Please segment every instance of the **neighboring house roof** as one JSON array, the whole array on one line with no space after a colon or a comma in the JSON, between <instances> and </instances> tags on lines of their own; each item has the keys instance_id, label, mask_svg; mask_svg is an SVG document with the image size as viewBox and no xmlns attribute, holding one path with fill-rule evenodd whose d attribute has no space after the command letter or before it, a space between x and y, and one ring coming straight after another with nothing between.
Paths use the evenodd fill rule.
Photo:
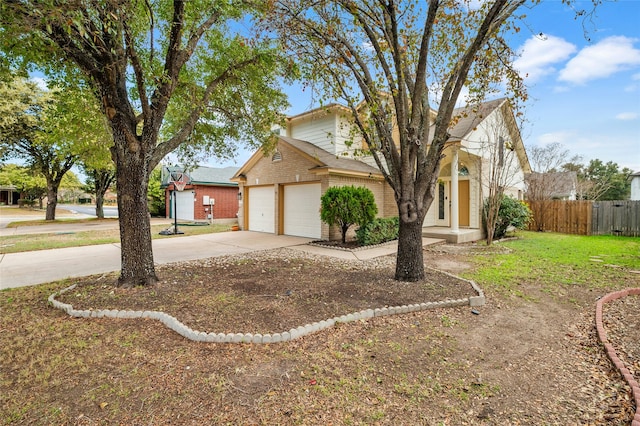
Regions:
<instances>
[{"instance_id":1,"label":"neighboring house roof","mask_svg":"<svg viewBox=\"0 0 640 426\"><path fill-rule=\"evenodd\" d=\"M561 198L575 195L577 182L577 173L574 171L570 171L566 172L550 172L546 173L534 172L530 173L525 176L525 180L530 184L532 183L540 185L544 185L546 190L550 192L546 195L551 198Z\"/></svg>"},{"instance_id":2,"label":"neighboring house roof","mask_svg":"<svg viewBox=\"0 0 640 426\"><path fill-rule=\"evenodd\" d=\"M233 182L230 180L239 169L236 167L214 168L212 167L201 166L187 172L190 178L190 183L194 185L204 185L227 186L237 186L237 183ZM169 173L163 173L161 187L165 187L169 185ZM169 166L165 168L172 172L178 170L182 171L182 168L175 166Z\"/></svg>"}]
</instances>

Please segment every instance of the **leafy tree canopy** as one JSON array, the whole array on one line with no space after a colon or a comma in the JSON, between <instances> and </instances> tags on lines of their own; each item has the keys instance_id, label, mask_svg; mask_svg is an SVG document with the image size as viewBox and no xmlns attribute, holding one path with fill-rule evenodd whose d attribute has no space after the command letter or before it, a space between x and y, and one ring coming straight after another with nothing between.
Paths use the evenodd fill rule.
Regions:
<instances>
[{"instance_id":1,"label":"leafy tree canopy","mask_svg":"<svg viewBox=\"0 0 640 426\"><path fill-rule=\"evenodd\" d=\"M92 0L61 3L55 0L5 0L0 5L2 63L23 69L34 64L52 74L59 73L68 81L69 69L77 70L88 83L107 121L113 137L111 156L116 166L121 244L121 274L119 282L124 285L151 284L157 282L151 243L147 201L149 174L163 157L181 147L183 157L192 158L199 152L198 147L217 155L233 155L234 147L230 140L242 139L256 146L269 140L271 125L279 119L279 112L286 103L285 97L279 90L276 77L289 71L288 61L279 60L281 50L270 41L260 40L241 28L248 14L256 11L249 2L230 0L173 0L123 2L119 0Z\"/></svg>"}]
</instances>

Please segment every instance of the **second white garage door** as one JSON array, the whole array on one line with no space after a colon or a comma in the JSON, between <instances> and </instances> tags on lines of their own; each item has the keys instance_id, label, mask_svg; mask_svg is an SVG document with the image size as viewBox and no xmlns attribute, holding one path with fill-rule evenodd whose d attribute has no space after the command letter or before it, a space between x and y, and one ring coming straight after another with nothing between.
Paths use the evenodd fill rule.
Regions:
<instances>
[{"instance_id":1,"label":"second white garage door","mask_svg":"<svg viewBox=\"0 0 640 426\"><path fill-rule=\"evenodd\" d=\"M249 197L248 206L248 224L249 230L254 231L275 233L275 203L274 201L275 195L273 186L267 186L263 187L253 187L249 188L248 197Z\"/></svg>"},{"instance_id":2,"label":"second white garage door","mask_svg":"<svg viewBox=\"0 0 640 426\"><path fill-rule=\"evenodd\" d=\"M310 184L290 185L284 187L284 218L283 222L285 235L298 236L318 239L321 238L321 221L320 217L321 195L321 187L319 183Z\"/></svg>"}]
</instances>

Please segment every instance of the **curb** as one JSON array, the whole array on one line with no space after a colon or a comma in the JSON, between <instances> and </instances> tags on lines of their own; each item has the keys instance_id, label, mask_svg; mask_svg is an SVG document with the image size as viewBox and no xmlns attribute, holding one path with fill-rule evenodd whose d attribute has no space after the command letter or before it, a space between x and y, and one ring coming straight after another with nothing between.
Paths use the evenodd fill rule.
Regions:
<instances>
[{"instance_id":1,"label":"curb","mask_svg":"<svg viewBox=\"0 0 640 426\"><path fill-rule=\"evenodd\" d=\"M606 332L603 325L603 305L608 302L632 295L640 296L640 288L633 288L610 293L599 299L596 304L596 313L595 318L597 334L600 341L604 346L604 348L609 358L631 388L636 406L636 412L630 426L640 426L640 386L631 373L620 359L617 354L613 346L608 340Z\"/></svg>"},{"instance_id":2,"label":"curb","mask_svg":"<svg viewBox=\"0 0 640 426\"><path fill-rule=\"evenodd\" d=\"M288 331L273 334L229 333L204 332L191 329L172 316L160 311L101 310L75 310L72 305L57 301L55 297L76 288L76 284L70 286L52 294L48 297L48 301L54 308L62 310L70 316L78 318L113 318L124 319L145 318L157 320L173 331L186 338L193 341L213 343L245 343L266 344L286 342L297 339L333 327L337 324L350 322L378 317L430 310L438 308L464 306L478 307L485 304L485 297L483 292L475 282L468 280L462 280L468 282L478 295L465 298L381 308L368 309L293 328Z\"/></svg>"}]
</instances>

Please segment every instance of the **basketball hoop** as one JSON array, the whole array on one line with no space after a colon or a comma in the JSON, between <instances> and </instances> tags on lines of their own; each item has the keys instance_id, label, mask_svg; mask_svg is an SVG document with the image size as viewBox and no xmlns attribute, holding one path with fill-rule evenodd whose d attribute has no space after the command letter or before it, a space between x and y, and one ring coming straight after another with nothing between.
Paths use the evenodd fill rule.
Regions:
<instances>
[{"instance_id":1,"label":"basketball hoop","mask_svg":"<svg viewBox=\"0 0 640 426\"><path fill-rule=\"evenodd\" d=\"M174 223L173 230L169 229L164 230L159 233L162 235L167 235L184 234L178 229L177 208L177 192L181 192L185 189L186 185L190 183L190 179L187 173L178 170L170 172L169 179L169 183L173 183L174 187L173 192L173 209Z\"/></svg>"},{"instance_id":2,"label":"basketball hoop","mask_svg":"<svg viewBox=\"0 0 640 426\"><path fill-rule=\"evenodd\" d=\"M187 174L183 172L177 171L173 172L171 172L171 181L174 185L175 189L180 192L183 191L187 184L188 184L189 178Z\"/></svg>"}]
</instances>

